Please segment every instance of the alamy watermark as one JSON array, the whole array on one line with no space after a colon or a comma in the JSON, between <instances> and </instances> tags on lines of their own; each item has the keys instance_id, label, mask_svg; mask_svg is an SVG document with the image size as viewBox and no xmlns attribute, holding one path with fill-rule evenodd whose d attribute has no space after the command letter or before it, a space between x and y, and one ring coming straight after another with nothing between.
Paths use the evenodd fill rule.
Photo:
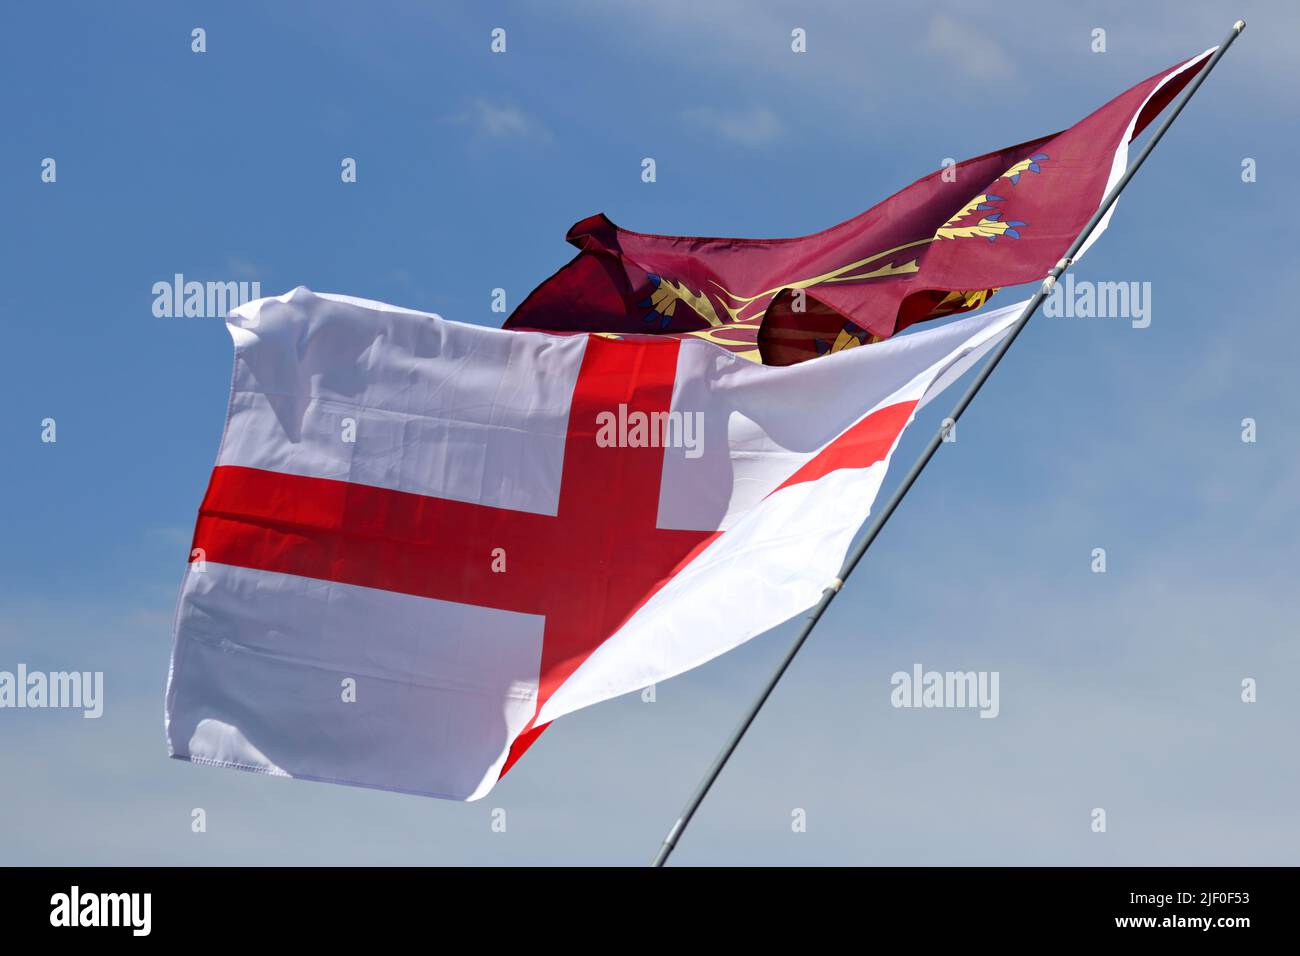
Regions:
<instances>
[{"instance_id":1,"label":"alamy watermark","mask_svg":"<svg viewBox=\"0 0 1300 956\"><path fill-rule=\"evenodd\" d=\"M54 927L129 927L136 937L148 936L151 931L151 892L118 893L83 893L77 885L73 885L68 893L56 893L51 898L50 925Z\"/></svg>"},{"instance_id":2,"label":"alamy watermark","mask_svg":"<svg viewBox=\"0 0 1300 956\"><path fill-rule=\"evenodd\" d=\"M153 303L152 309L154 317L224 318L231 310L262 297L260 281L187 281L182 273L176 273L170 281L158 281L152 285Z\"/></svg>"},{"instance_id":3,"label":"alamy watermark","mask_svg":"<svg viewBox=\"0 0 1300 956\"><path fill-rule=\"evenodd\" d=\"M703 453L703 411L685 412L679 410L655 412L629 411L627 404L620 404L616 411L602 411L596 415L596 442L599 447L640 448L648 447L663 448L683 448L687 459L698 459Z\"/></svg>"},{"instance_id":4,"label":"alamy watermark","mask_svg":"<svg viewBox=\"0 0 1300 956\"><path fill-rule=\"evenodd\" d=\"M29 671L25 663L19 663L15 672L0 669L0 708L31 709L53 708L82 709L84 718L97 719L103 715L103 672L60 671L56 672Z\"/></svg>"},{"instance_id":5,"label":"alamy watermark","mask_svg":"<svg viewBox=\"0 0 1300 956\"><path fill-rule=\"evenodd\" d=\"M925 671L921 663L915 663L911 672L897 671L891 677L891 704L896 708L979 708L981 718L996 718L1000 712L999 683L1000 673L996 671L981 671L953 672Z\"/></svg>"},{"instance_id":6,"label":"alamy watermark","mask_svg":"<svg viewBox=\"0 0 1300 956\"><path fill-rule=\"evenodd\" d=\"M1117 281L1095 282L1087 280L1076 280L1072 273L1066 273L1053 287L1043 304L1044 315L1049 318L1113 318L1130 320L1133 328L1147 328L1151 322L1151 282Z\"/></svg>"}]
</instances>

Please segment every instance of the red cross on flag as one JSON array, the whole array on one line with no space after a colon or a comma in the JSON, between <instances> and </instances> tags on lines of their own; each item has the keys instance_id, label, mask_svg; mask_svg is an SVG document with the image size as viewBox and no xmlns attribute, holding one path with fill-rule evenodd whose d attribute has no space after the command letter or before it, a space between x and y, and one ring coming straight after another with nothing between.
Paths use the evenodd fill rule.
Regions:
<instances>
[{"instance_id":1,"label":"red cross on flag","mask_svg":"<svg viewBox=\"0 0 1300 956\"><path fill-rule=\"evenodd\" d=\"M880 487L891 453L916 410L998 343L1020 311L1018 304L791 367L758 366L704 341L517 332L455 323L429 314L302 289L237 308L227 321L236 346L233 385L218 461L200 511L177 612L166 710L169 748L175 758L266 773L459 799L481 798L556 716L679 675L814 605L835 573Z\"/></svg>"}]
</instances>

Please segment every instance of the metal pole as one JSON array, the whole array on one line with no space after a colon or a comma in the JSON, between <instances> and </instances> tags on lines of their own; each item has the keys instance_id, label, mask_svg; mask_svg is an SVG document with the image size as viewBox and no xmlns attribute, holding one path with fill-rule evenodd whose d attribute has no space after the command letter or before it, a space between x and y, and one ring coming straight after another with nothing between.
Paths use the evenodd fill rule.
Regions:
<instances>
[{"instance_id":1,"label":"metal pole","mask_svg":"<svg viewBox=\"0 0 1300 956\"><path fill-rule=\"evenodd\" d=\"M838 575L827 587L779 664L708 771L667 835L653 862L654 868L663 866L703 800L752 723L834 598L942 443L949 426L945 423L934 435L846 559ZM1080 249L1203 82L1245 26L1244 20L1238 20L1224 40L1172 106L1169 114L1155 131L1066 252L1052 269L1008 333L956 404L949 418L955 425L1042 302L1051 292L1061 274L1072 264Z\"/></svg>"}]
</instances>

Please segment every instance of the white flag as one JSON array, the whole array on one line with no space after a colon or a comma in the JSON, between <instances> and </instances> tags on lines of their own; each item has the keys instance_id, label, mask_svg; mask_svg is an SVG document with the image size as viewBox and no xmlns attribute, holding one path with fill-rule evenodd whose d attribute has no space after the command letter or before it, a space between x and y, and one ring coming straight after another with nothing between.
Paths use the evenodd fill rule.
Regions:
<instances>
[{"instance_id":1,"label":"white flag","mask_svg":"<svg viewBox=\"0 0 1300 956\"><path fill-rule=\"evenodd\" d=\"M166 728L172 756L208 764L456 799L481 798L551 720L582 707L661 681L707 661L813 605L836 572L875 498L899 436L918 408L992 348L1014 322L1022 303L788 367L759 366L703 342L515 332L449 322L433 315L302 289L239 307L227 320L235 343L235 370L225 434L199 519L177 611Z\"/></svg>"}]
</instances>

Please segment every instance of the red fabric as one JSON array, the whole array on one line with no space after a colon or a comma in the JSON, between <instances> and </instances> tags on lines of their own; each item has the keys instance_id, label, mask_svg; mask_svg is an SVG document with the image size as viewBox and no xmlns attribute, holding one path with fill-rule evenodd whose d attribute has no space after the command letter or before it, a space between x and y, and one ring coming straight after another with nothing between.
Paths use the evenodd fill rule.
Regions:
<instances>
[{"instance_id":1,"label":"red fabric","mask_svg":"<svg viewBox=\"0 0 1300 956\"><path fill-rule=\"evenodd\" d=\"M629 413L669 411L680 345L675 340L628 343L594 337L587 343L570 411L556 516L517 511L336 480L220 465L214 471L200 511L192 547L200 560L545 616L537 708L601 644L721 532L670 530L657 527L663 460L661 447L602 447L597 440L597 414L626 403ZM864 467L883 458L906 424L913 402L881 409L844 433L784 484L813 480L835 468ZM515 763L546 726L529 725L513 744L502 773ZM491 569L494 548L505 550L506 572Z\"/></svg>"},{"instance_id":2,"label":"red fabric","mask_svg":"<svg viewBox=\"0 0 1300 956\"><path fill-rule=\"evenodd\" d=\"M207 561L545 616L538 708L581 662L717 534L657 528L663 448L600 447L596 442L597 414L626 403L629 413L669 411L679 343L671 340L632 345L593 337L585 352L571 406L557 516L529 513L339 481L232 466L216 467L200 511L193 545ZM530 726L520 738L511 764L541 731ZM504 548L507 572L492 571L492 549Z\"/></svg>"},{"instance_id":3,"label":"red fabric","mask_svg":"<svg viewBox=\"0 0 1300 956\"><path fill-rule=\"evenodd\" d=\"M572 226L566 239L580 250L576 257L533 291L506 321L506 328L666 336L698 335L737 352L758 349L765 364L792 364L848 344L891 336L914 322L979 307L987 290L1041 279L1059 259L1102 201L1115 154L1137 112L1136 136L1203 66L1204 61L1169 82L1144 110L1141 103L1175 66L1143 81L1065 131L980 156L926 176L866 212L822 232L799 238L762 240L645 235L620 228L600 213ZM949 293L980 293L969 299Z\"/></svg>"},{"instance_id":4,"label":"red fabric","mask_svg":"<svg viewBox=\"0 0 1300 956\"><path fill-rule=\"evenodd\" d=\"M916 406L917 401L908 401L884 407L858 422L809 460L774 491L802 482L814 481L836 470L868 467L884 459L898 436L906 426Z\"/></svg>"}]
</instances>

